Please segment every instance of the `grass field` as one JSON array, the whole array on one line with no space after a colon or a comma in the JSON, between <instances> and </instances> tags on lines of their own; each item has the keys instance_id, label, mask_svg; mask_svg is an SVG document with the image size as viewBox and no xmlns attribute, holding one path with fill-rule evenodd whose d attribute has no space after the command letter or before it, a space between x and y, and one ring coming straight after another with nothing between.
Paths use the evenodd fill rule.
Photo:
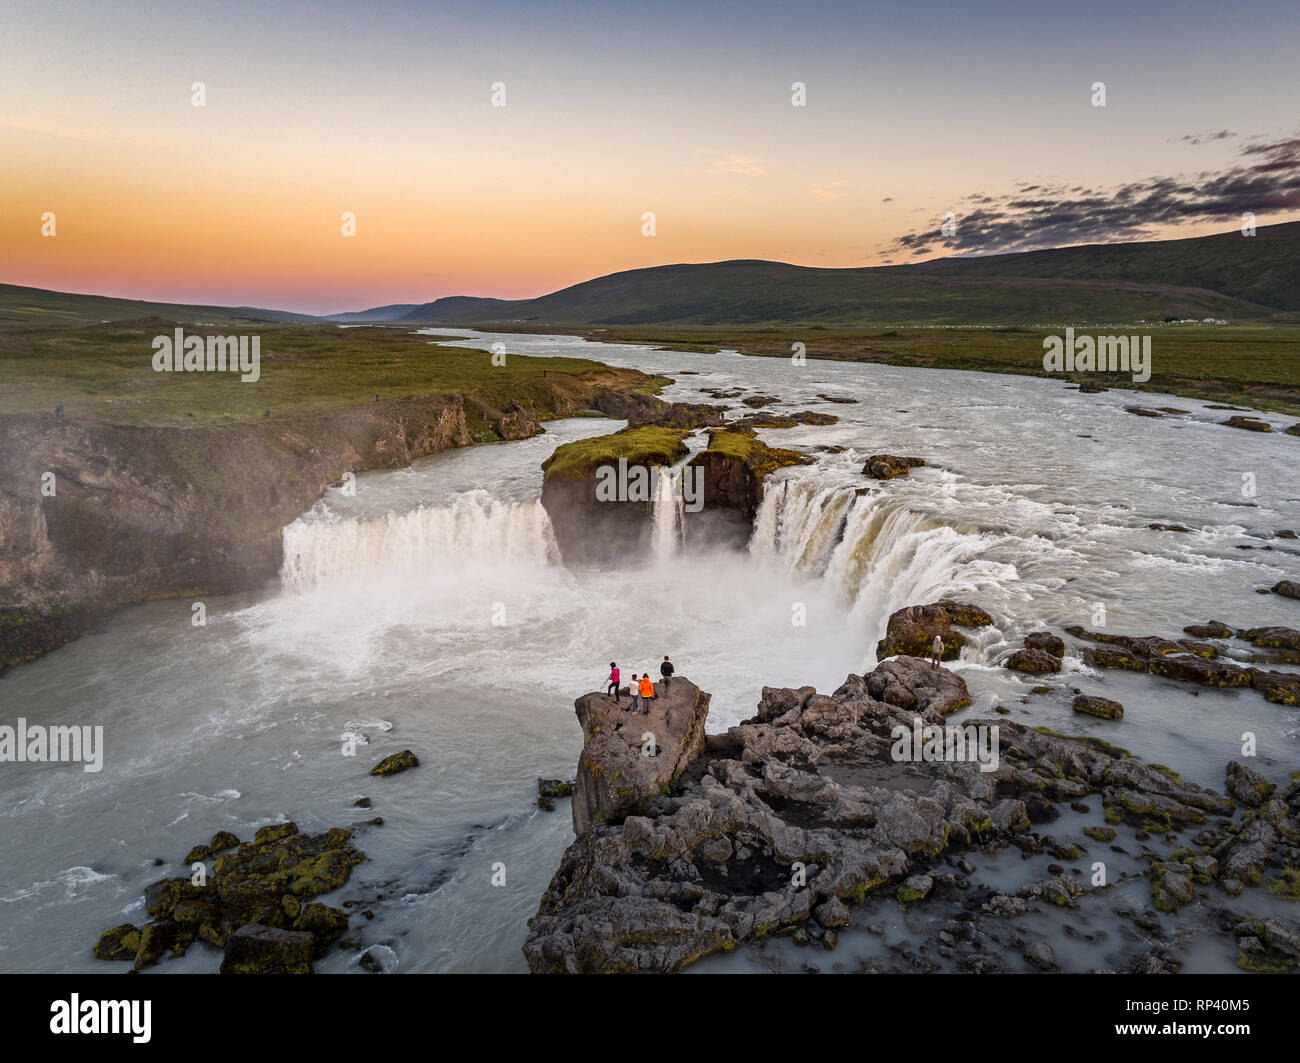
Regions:
<instances>
[{"instance_id":1,"label":"grass field","mask_svg":"<svg viewBox=\"0 0 1300 1063\"><path fill-rule=\"evenodd\" d=\"M260 379L245 383L233 372L156 372L152 366L154 335L171 334L173 323L160 321L67 328L28 329L0 336L0 413L51 412L61 404L65 416L113 423L147 425L205 422L240 422L260 418L269 409L271 417L367 403L411 395L450 395L469 392L495 405L544 397L543 379L568 376L653 391L658 381L582 359L529 358L507 353L505 365L493 366L490 352L432 345L432 337L412 335L404 329L271 324L254 328L186 328L186 334L260 335Z\"/></svg>"},{"instance_id":2,"label":"grass field","mask_svg":"<svg viewBox=\"0 0 1300 1063\"><path fill-rule=\"evenodd\" d=\"M1057 375L1079 383L1087 380L1110 387L1162 392L1300 415L1300 326L1131 326L1075 330L1079 334L1152 335L1151 380L1134 384L1130 375L1097 373L1049 374L1042 368L1044 336L1061 334L1060 330L1020 328L924 328L856 329L808 327L680 326L621 326L601 328L518 329L524 331L579 333L593 340L647 344L684 351L714 351L730 349L754 356L791 357L793 343L804 343L807 357L1040 376Z\"/></svg>"}]
</instances>

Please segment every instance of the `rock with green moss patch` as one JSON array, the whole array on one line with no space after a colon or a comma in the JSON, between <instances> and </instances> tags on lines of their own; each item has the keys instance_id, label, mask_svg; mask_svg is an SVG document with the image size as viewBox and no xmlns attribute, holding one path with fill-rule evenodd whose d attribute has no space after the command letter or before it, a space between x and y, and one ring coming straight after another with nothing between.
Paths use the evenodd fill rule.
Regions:
<instances>
[{"instance_id":1,"label":"rock with green moss patch","mask_svg":"<svg viewBox=\"0 0 1300 1063\"><path fill-rule=\"evenodd\" d=\"M315 942L311 933L286 930L252 923L240 928L230 935L226 945L220 970L222 974L310 974Z\"/></svg>"},{"instance_id":2,"label":"rock with green moss patch","mask_svg":"<svg viewBox=\"0 0 1300 1063\"><path fill-rule=\"evenodd\" d=\"M390 776L418 766L420 762L417 756L408 748L385 758L368 772L372 776Z\"/></svg>"},{"instance_id":3,"label":"rock with green moss patch","mask_svg":"<svg viewBox=\"0 0 1300 1063\"><path fill-rule=\"evenodd\" d=\"M1229 762L1226 769L1226 787L1229 793L1244 804L1253 807L1260 807L1276 792L1276 786L1254 769L1236 760Z\"/></svg>"},{"instance_id":4,"label":"rock with green moss patch","mask_svg":"<svg viewBox=\"0 0 1300 1063\"><path fill-rule=\"evenodd\" d=\"M1033 675L1044 674L1059 672L1062 666L1061 659L1043 650L1026 647L1016 651L1005 661L1005 666L1010 669Z\"/></svg>"},{"instance_id":5,"label":"rock with green moss patch","mask_svg":"<svg viewBox=\"0 0 1300 1063\"><path fill-rule=\"evenodd\" d=\"M1097 696L1079 695L1074 698L1072 704L1072 711L1104 719L1122 719L1124 712L1123 705L1116 701Z\"/></svg>"},{"instance_id":6,"label":"rock with green moss patch","mask_svg":"<svg viewBox=\"0 0 1300 1063\"><path fill-rule=\"evenodd\" d=\"M123 924L108 930L101 934L94 948L94 954L97 959L111 961L134 961L139 949L141 933L140 928L132 924Z\"/></svg>"}]
</instances>

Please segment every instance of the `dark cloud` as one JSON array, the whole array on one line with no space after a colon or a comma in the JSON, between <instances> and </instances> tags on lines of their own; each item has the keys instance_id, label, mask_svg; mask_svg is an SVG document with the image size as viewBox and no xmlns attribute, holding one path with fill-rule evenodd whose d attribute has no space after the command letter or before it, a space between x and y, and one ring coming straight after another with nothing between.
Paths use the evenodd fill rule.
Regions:
<instances>
[{"instance_id":1,"label":"dark cloud","mask_svg":"<svg viewBox=\"0 0 1300 1063\"><path fill-rule=\"evenodd\" d=\"M1231 138L1239 134L1225 129L1210 133L1185 135L1179 139L1194 145L1198 145L1203 143Z\"/></svg>"},{"instance_id":2,"label":"dark cloud","mask_svg":"<svg viewBox=\"0 0 1300 1063\"><path fill-rule=\"evenodd\" d=\"M1191 222L1239 220L1245 211L1261 214L1300 210L1300 135L1282 139L1256 140L1240 148L1238 161L1224 170L1203 172L1193 177L1154 177L1106 190L1064 186L1026 185L1004 196L971 195L965 199L980 206L959 216L955 236L942 237L937 221L932 229L901 235L883 250L888 254L907 252L914 257L939 252L966 254L1010 252L1085 243L1118 242L1151 238L1160 226Z\"/></svg>"}]
</instances>

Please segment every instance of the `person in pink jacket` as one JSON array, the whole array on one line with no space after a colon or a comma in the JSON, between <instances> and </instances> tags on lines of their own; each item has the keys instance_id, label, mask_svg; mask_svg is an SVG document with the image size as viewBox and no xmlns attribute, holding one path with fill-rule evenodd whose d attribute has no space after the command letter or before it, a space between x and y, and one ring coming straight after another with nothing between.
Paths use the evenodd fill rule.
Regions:
<instances>
[{"instance_id":1,"label":"person in pink jacket","mask_svg":"<svg viewBox=\"0 0 1300 1063\"><path fill-rule=\"evenodd\" d=\"M610 673L608 677L607 695L612 694L615 699L616 703L620 700L619 695L620 671L615 662L610 662Z\"/></svg>"}]
</instances>

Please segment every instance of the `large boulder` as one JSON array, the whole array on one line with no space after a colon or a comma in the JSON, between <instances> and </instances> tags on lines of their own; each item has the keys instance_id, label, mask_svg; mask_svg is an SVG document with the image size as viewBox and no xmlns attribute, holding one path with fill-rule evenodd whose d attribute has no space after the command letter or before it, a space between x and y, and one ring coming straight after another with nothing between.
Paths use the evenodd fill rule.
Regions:
<instances>
[{"instance_id":1,"label":"large boulder","mask_svg":"<svg viewBox=\"0 0 1300 1063\"><path fill-rule=\"evenodd\" d=\"M656 695L648 712L629 713L630 699L617 700L603 693L586 694L575 702L575 710L585 737L573 792L572 813L575 832L580 834L596 823L616 822L641 808L672 785L702 747L710 697L681 675L674 675L667 689L662 682L655 684Z\"/></svg>"},{"instance_id":2,"label":"large boulder","mask_svg":"<svg viewBox=\"0 0 1300 1063\"><path fill-rule=\"evenodd\" d=\"M949 600L943 600L928 605L907 607L894 612L888 619L885 636L877 645L876 654L878 661L898 654L926 658L931 656L933 640L937 634L943 641L941 660L952 660L958 658L962 647L968 643L966 637L953 630L953 626L973 627L991 625L994 619L977 605Z\"/></svg>"},{"instance_id":3,"label":"large boulder","mask_svg":"<svg viewBox=\"0 0 1300 1063\"><path fill-rule=\"evenodd\" d=\"M226 944L220 971L225 974L311 974L314 942L313 935L307 932L285 930L258 924L251 924L240 928L232 934Z\"/></svg>"}]
</instances>

